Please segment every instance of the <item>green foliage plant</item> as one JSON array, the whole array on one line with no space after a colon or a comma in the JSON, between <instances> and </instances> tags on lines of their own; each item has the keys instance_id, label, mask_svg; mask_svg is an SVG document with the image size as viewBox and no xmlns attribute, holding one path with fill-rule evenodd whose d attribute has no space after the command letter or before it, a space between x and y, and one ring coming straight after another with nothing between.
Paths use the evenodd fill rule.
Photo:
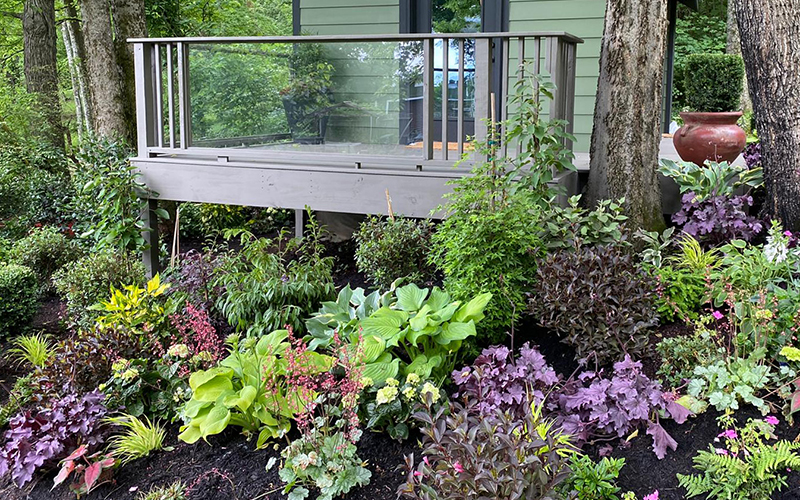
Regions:
<instances>
[{"instance_id":1,"label":"green foliage plant","mask_svg":"<svg viewBox=\"0 0 800 500\"><path fill-rule=\"evenodd\" d=\"M655 305L656 297L656 283L634 260L632 254L617 246L601 246L593 247L579 246L572 250L563 250L550 254L539 264L536 283L529 303L531 310L541 325L558 333L562 341L576 348L576 360L595 353L601 363L616 361L626 354L633 356L642 354L648 345L650 328L659 323Z\"/></svg>"},{"instance_id":2,"label":"green foliage plant","mask_svg":"<svg viewBox=\"0 0 800 500\"><path fill-rule=\"evenodd\" d=\"M724 162L707 161L703 167L692 162L678 161L663 158L660 160L659 173L677 182L681 195L690 192L695 194L694 201L702 201L713 196L731 196L737 188L744 186L751 189L763 186L763 170L759 167L750 169L746 166Z\"/></svg>"},{"instance_id":3,"label":"green foliage plant","mask_svg":"<svg viewBox=\"0 0 800 500\"><path fill-rule=\"evenodd\" d=\"M168 316L176 311L177 304L164 295L170 284L161 283L160 277L157 273L143 288L136 285L126 285L120 289L111 286L111 294L109 298L89 308L102 314L96 320L98 325L102 328L120 328L133 333L160 333L163 327L168 321Z\"/></svg>"},{"instance_id":4,"label":"green foliage plant","mask_svg":"<svg viewBox=\"0 0 800 500\"><path fill-rule=\"evenodd\" d=\"M547 119L542 111L542 103L552 98L552 86L526 67L517 83L511 100L513 112L502 130L506 131L502 138L489 133L489 142L475 145L477 158L487 158L474 164L470 175L453 182L453 192L447 196L447 203L442 209L448 216L434 235L431 261L443 272L445 289L457 300L466 300L482 292L489 292L496 298L488 308L477 339L479 344L489 344L504 341L506 331L516 322L524 310L526 301L525 295L535 280L535 270L544 247L539 235L543 232L542 212L549 207L558 191L551 186L554 176L568 170L574 170L571 151L564 147L564 141L572 136L565 131L565 121ZM498 144L503 142L510 144L509 151L518 146L521 154L510 157L503 156Z\"/></svg>"},{"instance_id":5,"label":"green foliage plant","mask_svg":"<svg viewBox=\"0 0 800 500\"><path fill-rule=\"evenodd\" d=\"M687 57L684 76L685 80L686 103L691 110L701 112L725 112L738 111L743 88L744 76L744 64L741 56L733 54L694 54Z\"/></svg>"},{"instance_id":6,"label":"green foliage plant","mask_svg":"<svg viewBox=\"0 0 800 500\"><path fill-rule=\"evenodd\" d=\"M595 463L588 455L572 455L570 464L571 474L560 490L569 497L569 494L574 493L576 500L619 500L620 487L616 485L616 480L625 463L625 458L618 459L605 457Z\"/></svg>"},{"instance_id":7,"label":"green foliage plant","mask_svg":"<svg viewBox=\"0 0 800 500\"><path fill-rule=\"evenodd\" d=\"M613 244L626 245L624 224L627 218L622 211L624 203L624 198L615 202L611 200L601 200L594 209L589 210L579 206L581 196L573 196L568 199L568 204L565 208L553 203L545 212L541 237L548 251L574 248L576 244L589 245L608 245Z\"/></svg>"},{"instance_id":8,"label":"green foliage plant","mask_svg":"<svg viewBox=\"0 0 800 500\"><path fill-rule=\"evenodd\" d=\"M770 410L766 401L758 396L759 392L770 388L774 378L778 376L764 360L765 350L758 349L746 358L727 358L723 360L718 360L706 366L701 365L695 366L693 374L687 388L687 393L692 397L706 401L718 411L738 410L740 402L751 404L765 414Z\"/></svg>"},{"instance_id":9,"label":"green foliage plant","mask_svg":"<svg viewBox=\"0 0 800 500\"><path fill-rule=\"evenodd\" d=\"M136 500L186 500L186 486L179 480L168 486L153 486L146 492L141 492L137 495Z\"/></svg>"},{"instance_id":10,"label":"green foliage plant","mask_svg":"<svg viewBox=\"0 0 800 500\"><path fill-rule=\"evenodd\" d=\"M679 6L679 11L676 21L676 29L674 63L673 95L675 111L682 111L685 106L684 77L687 57L692 54L715 53L726 53L727 41L727 12L704 11L703 4L698 11L687 8L680 12L682 6ZM716 7L725 4L717 3L711 7Z\"/></svg>"},{"instance_id":11,"label":"green foliage plant","mask_svg":"<svg viewBox=\"0 0 800 500\"><path fill-rule=\"evenodd\" d=\"M324 303L321 311L307 323L314 346L330 346L335 334L352 345L363 343L364 354L360 361L364 366L364 376L372 379L375 384L381 385L389 378L396 378L400 372L407 374L414 373L423 379L432 378L440 384L453 370L463 341L476 335L476 325L484 319L484 312L493 296L489 293L482 293L466 303L452 300L451 296L437 287L421 289L413 283L398 288L382 297L376 292L365 298L361 289L351 292L348 288L342 291L337 302ZM350 303L354 296L361 305L353 307Z\"/></svg>"},{"instance_id":12,"label":"green foliage plant","mask_svg":"<svg viewBox=\"0 0 800 500\"><path fill-rule=\"evenodd\" d=\"M119 254L109 251L104 251L90 254L80 259L70 266L63 268L55 273L53 279L57 293L67 302L67 317L82 328L91 328L96 317L101 315L90 307L107 298L111 287L120 288L127 285L142 285L146 283L145 270L138 257L131 254Z\"/></svg>"},{"instance_id":13,"label":"green foliage plant","mask_svg":"<svg viewBox=\"0 0 800 500\"><path fill-rule=\"evenodd\" d=\"M287 384L289 361L301 364L309 376L327 370L334 364L331 357L310 351L304 352L299 360L292 357L289 330L277 330L267 335L242 339L237 335L233 335L227 340L231 354L212 369L193 372L188 382L192 391L192 399L185 404L184 412L186 424L181 427L180 440L191 443L219 433L230 425L241 427L245 434L258 436L256 445L259 449L270 439L281 437L290 429L292 419L301 409L303 398L298 391Z\"/></svg>"},{"instance_id":14,"label":"green foliage plant","mask_svg":"<svg viewBox=\"0 0 800 500\"><path fill-rule=\"evenodd\" d=\"M408 282L423 284L434 280L436 271L427 259L430 252L433 223L429 220L419 220L394 216L387 218L371 216L364 221L354 235L357 245L355 253L356 264L360 273L364 273L372 284L381 289L388 289L396 279L403 278Z\"/></svg>"},{"instance_id":15,"label":"green foliage plant","mask_svg":"<svg viewBox=\"0 0 800 500\"><path fill-rule=\"evenodd\" d=\"M719 420L725 430L720 435L724 444L718 448L710 446L708 450L702 450L693 458L695 474L678 474L679 485L687 491L687 498L702 497L711 500L770 500L775 492L787 487L786 472L800 466L799 443L782 440L771 444L767 441L775 440L774 426L779 421L774 417L768 417L763 420L749 420L742 428L737 428L734 420L730 413L725 413Z\"/></svg>"},{"instance_id":16,"label":"green foliage plant","mask_svg":"<svg viewBox=\"0 0 800 500\"><path fill-rule=\"evenodd\" d=\"M388 378L382 386L374 384L372 380L365 377L363 381L365 388L359 400L359 414L367 429L377 431L385 431L393 439L402 441L408 439L411 425L415 424L410 418L416 407L425 402L428 392L432 395L433 404L437 405L447 403L433 381L423 380L415 373L409 373L402 385L398 379Z\"/></svg>"},{"instance_id":17,"label":"green foliage plant","mask_svg":"<svg viewBox=\"0 0 800 500\"><path fill-rule=\"evenodd\" d=\"M34 334L22 335L15 338L12 342L13 346L7 353L16 360L19 365L26 364L33 368L44 366L48 360L52 357L54 353L53 344L49 336L42 332Z\"/></svg>"},{"instance_id":18,"label":"green foliage plant","mask_svg":"<svg viewBox=\"0 0 800 500\"><path fill-rule=\"evenodd\" d=\"M15 243L10 253L10 261L31 268L36 272L43 291L48 292L52 290L51 278L54 273L65 265L78 259L82 255L74 239L68 239L58 228L51 226L33 229L29 235Z\"/></svg>"},{"instance_id":19,"label":"green foliage plant","mask_svg":"<svg viewBox=\"0 0 800 500\"><path fill-rule=\"evenodd\" d=\"M12 417L19 413L22 408L32 402L35 391L34 385L32 383L32 376L30 373L16 379L13 387L9 394L8 399L0 408L0 427L4 427Z\"/></svg>"},{"instance_id":20,"label":"green foliage plant","mask_svg":"<svg viewBox=\"0 0 800 500\"><path fill-rule=\"evenodd\" d=\"M122 465L131 461L148 456L151 452L165 449L164 442L166 435L166 430L157 422L152 422L146 416L141 419L128 414L124 414L118 417L109 417L107 422L122 429L122 433L113 435L108 442L111 454L120 461Z\"/></svg>"},{"instance_id":21,"label":"green foliage plant","mask_svg":"<svg viewBox=\"0 0 800 500\"><path fill-rule=\"evenodd\" d=\"M256 237L251 233L241 230L229 232L240 235L242 247L240 253L229 255L215 271L214 286L225 290L218 300L217 307L237 330L252 336L257 336L289 325L298 332L303 329L303 320L317 310L321 302L331 299L336 295L332 277L333 267L333 258L323 256L322 237L325 231L311 215L304 238L283 241L283 235L277 240Z\"/></svg>"},{"instance_id":22,"label":"green foliage plant","mask_svg":"<svg viewBox=\"0 0 800 500\"><path fill-rule=\"evenodd\" d=\"M30 323L38 309L39 299L39 289L38 280L34 271L27 267L15 264L4 265L0 262L0 337L19 333Z\"/></svg>"}]
</instances>

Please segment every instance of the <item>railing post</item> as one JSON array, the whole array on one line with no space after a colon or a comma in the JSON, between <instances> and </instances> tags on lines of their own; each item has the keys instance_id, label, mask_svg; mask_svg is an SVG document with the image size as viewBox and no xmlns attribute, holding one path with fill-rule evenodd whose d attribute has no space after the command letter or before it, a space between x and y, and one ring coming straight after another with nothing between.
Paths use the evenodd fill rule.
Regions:
<instances>
[{"instance_id":1,"label":"railing post","mask_svg":"<svg viewBox=\"0 0 800 500\"><path fill-rule=\"evenodd\" d=\"M191 108L190 91L188 52L189 52L187 43L179 42L177 43L178 68L179 114L179 126L180 148L185 149L191 146Z\"/></svg>"},{"instance_id":2,"label":"railing post","mask_svg":"<svg viewBox=\"0 0 800 500\"><path fill-rule=\"evenodd\" d=\"M492 40L487 38L480 38L475 40L475 136L476 142L486 142L488 129L492 125L488 122L491 117L492 70Z\"/></svg>"},{"instance_id":3,"label":"railing post","mask_svg":"<svg viewBox=\"0 0 800 500\"><path fill-rule=\"evenodd\" d=\"M423 159L428 160L433 159L434 143L434 138L433 136L434 128L434 41L432 38L423 40L423 115L422 119L423 135Z\"/></svg>"},{"instance_id":4,"label":"railing post","mask_svg":"<svg viewBox=\"0 0 800 500\"><path fill-rule=\"evenodd\" d=\"M563 86L562 75L561 54L561 47L560 38L556 36L547 37L545 56L545 70L548 74L552 83L555 87L553 98L550 103L549 114L550 119L563 119L562 97L564 92Z\"/></svg>"},{"instance_id":5,"label":"railing post","mask_svg":"<svg viewBox=\"0 0 800 500\"><path fill-rule=\"evenodd\" d=\"M135 81L136 97L137 141L137 152L139 157L145 158L149 156L148 148L156 145L156 120L154 102L153 73L153 45L148 43L135 43L134 48Z\"/></svg>"},{"instance_id":6,"label":"railing post","mask_svg":"<svg viewBox=\"0 0 800 500\"><path fill-rule=\"evenodd\" d=\"M566 132L573 134L574 109L576 80L576 60L577 44L573 42L568 42L566 46L565 91L565 105L564 118L567 122ZM573 146L572 140L566 140L566 146L571 150Z\"/></svg>"}]
</instances>

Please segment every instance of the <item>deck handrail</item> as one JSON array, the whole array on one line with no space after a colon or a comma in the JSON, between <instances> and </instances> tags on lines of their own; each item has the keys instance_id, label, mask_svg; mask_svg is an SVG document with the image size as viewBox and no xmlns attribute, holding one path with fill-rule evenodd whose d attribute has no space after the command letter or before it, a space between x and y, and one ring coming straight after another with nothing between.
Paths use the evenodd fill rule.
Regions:
<instances>
[{"instance_id":1,"label":"deck handrail","mask_svg":"<svg viewBox=\"0 0 800 500\"><path fill-rule=\"evenodd\" d=\"M432 33L410 34L369 34L347 35L314 35L292 36L252 36L230 37L173 37L151 38L128 38L127 43L210 43L219 44L242 43L305 43L336 42L367 42L432 40L445 38L450 39L481 39L504 38L546 38L555 37L570 43L583 43L584 39L563 31L539 31L535 32L487 32L465 33Z\"/></svg>"}]
</instances>

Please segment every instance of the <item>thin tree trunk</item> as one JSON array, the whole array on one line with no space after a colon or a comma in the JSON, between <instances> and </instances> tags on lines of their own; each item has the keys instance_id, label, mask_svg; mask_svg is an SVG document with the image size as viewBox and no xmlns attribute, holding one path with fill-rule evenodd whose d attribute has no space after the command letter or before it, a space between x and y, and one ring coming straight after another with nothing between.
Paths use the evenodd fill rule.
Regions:
<instances>
[{"instance_id":1,"label":"thin tree trunk","mask_svg":"<svg viewBox=\"0 0 800 500\"><path fill-rule=\"evenodd\" d=\"M143 0L110 0L111 10L113 21L115 50L118 63L122 71L124 86L126 95L124 112L128 123L133 126L129 133L135 143L135 122L136 118L135 99L135 80L133 48L132 44L127 43L127 39L146 37L147 33L145 19L145 9Z\"/></svg>"},{"instance_id":2,"label":"thin tree trunk","mask_svg":"<svg viewBox=\"0 0 800 500\"><path fill-rule=\"evenodd\" d=\"M73 91L78 93L76 99L80 99L82 115L81 120L84 126L84 130L89 133L93 130L90 109L90 104L88 96L88 88L86 73L86 55L83 34L75 5L72 0L65 0L64 3L65 14L67 19L64 23L71 50L72 62L70 66L71 70L74 70L77 83L77 87L73 86Z\"/></svg>"},{"instance_id":3,"label":"thin tree trunk","mask_svg":"<svg viewBox=\"0 0 800 500\"><path fill-rule=\"evenodd\" d=\"M659 181L657 175L663 83L663 64L666 46L667 14L667 0L607 0L604 34L601 44L600 70L590 151L590 170L587 200L591 207L601 200L625 198L625 207L631 226L655 230L664 227Z\"/></svg>"},{"instance_id":4,"label":"thin tree trunk","mask_svg":"<svg viewBox=\"0 0 800 500\"><path fill-rule=\"evenodd\" d=\"M61 32L67 58L74 100L76 108L76 125L78 137L78 141L82 143L84 136L84 129L86 125L86 121L84 118L84 104L81 97L77 75L76 60L72 43L68 30L67 23L61 24Z\"/></svg>"},{"instance_id":5,"label":"thin tree trunk","mask_svg":"<svg viewBox=\"0 0 800 500\"><path fill-rule=\"evenodd\" d=\"M741 55L741 43L736 15L736 4L733 0L729 0L727 8L727 37L726 52L729 54ZM743 89L741 99L741 103L742 111L747 112L752 111L752 104L750 100L747 82L745 74L745 79L743 83Z\"/></svg>"},{"instance_id":6,"label":"thin tree trunk","mask_svg":"<svg viewBox=\"0 0 800 500\"><path fill-rule=\"evenodd\" d=\"M795 46L800 37L800 4L795 0L735 0L742 54L744 59L757 130L761 141L762 163L767 194L763 215L780 220L785 228L795 231L800 230L800 53Z\"/></svg>"},{"instance_id":7,"label":"thin tree trunk","mask_svg":"<svg viewBox=\"0 0 800 500\"><path fill-rule=\"evenodd\" d=\"M127 96L123 72L117 60L114 43L109 5L105 0L81 0L81 7L86 55L86 66L88 79L94 130L98 136L125 140L133 144L135 140L135 125L126 116Z\"/></svg>"},{"instance_id":8,"label":"thin tree trunk","mask_svg":"<svg viewBox=\"0 0 800 500\"><path fill-rule=\"evenodd\" d=\"M56 51L55 9L54 0L24 0L23 20L24 70L27 91L37 96L38 104L46 120L46 126L42 127L42 135L55 145L64 148L64 137L61 119L61 105L58 90L58 79Z\"/></svg>"}]
</instances>

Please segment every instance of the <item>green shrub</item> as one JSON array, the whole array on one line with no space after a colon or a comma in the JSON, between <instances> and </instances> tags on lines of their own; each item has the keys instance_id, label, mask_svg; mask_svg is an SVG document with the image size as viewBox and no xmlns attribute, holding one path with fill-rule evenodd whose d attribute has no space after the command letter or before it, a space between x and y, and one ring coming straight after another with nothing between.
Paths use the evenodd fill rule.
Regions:
<instances>
[{"instance_id":1,"label":"green shrub","mask_svg":"<svg viewBox=\"0 0 800 500\"><path fill-rule=\"evenodd\" d=\"M706 301L707 290L705 274L667 265L654 270L656 276L659 282L659 291L657 303L658 313L661 319L670 322L678 320L696 319L700 308Z\"/></svg>"},{"instance_id":2,"label":"green shrub","mask_svg":"<svg viewBox=\"0 0 800 500\"><path fill-rule=\"evenodd\" d=\"M56 272L53 278L54 284L58 294L67 302L67 311L71 320L83 328L91 326L94 318L100 313L89 308L109 296L111 287L121 288L127 285L137 285L142 286L146 283L144 266L133 255L119 254L109 251L105 251L91 254L79 260L73 264Z\"/></svg>"},{"instance_id":3,"label":"green shrub","mask_svg":"<svg viewBox=\"0 0 800 500\"><path fill-rule=\"evenodd\" d=\"M428 220L418 220L400 217L393 218L370 217L362 223L354 237L357 243L355 258L358 270L363 273L372 284L381 289L389 289L394 281L399 278L406 278L405 282L411 282L421 284L432 281L435 277L435 267L428 263L427 257L430 252L433 224Z\"/></svg>"},{"instance_id":4,"label":"green shrub","mask_svg":"<svg viewBox=\"0 0 800 500\"><path fill-rule=\"evenodd\" d=\"M320 242L323 230L311 216L305 238L285 241L259 238L246 231L236 231L241 237L241 252L229 254L215 270L214 287L220 287L225 290L217 302L218 308L238 331L247 331L249 336L265 334L288 325L300 332L303 328L303 320L319 309L321 302L335 298L335 289L332 278L333 258L322 256L323 248Z\"/></svg>"},{"instance_id":5,"label":"green shrub","mask_svg":"<svg viewBox=\"0 0 800 500\"><path fill-rule=\"evenodd\" d=\"M50 226L35 229L26 237L16 242L11 251L11 261L33 269L36 273L43 291L48 291L52 290L51 278L56 271L65 265L76 260L80 257L80 250L74 240L67 239L61 231L54 227Z\"/></svg>"},{"instance_id":6,"label":"green shrub","mask_svg":"<svg viewBox=\"0 0 800 500\"><path fill-rule=\"evenodd\" d=\"M710 337L710 332L699 323L695 334L669 338L660 341L656 347L661 359L657 374L662 381L669 387L679 387L683 385L685 380L691 379L694 374L694 366L707 366L722 358L722 353Z\"/></svg>"},{"instance_id":7,"label":"green shrub","mask_svg":"<svg viewBox=\"0 0 800 500\"><path fill-rule=\"evenodd\" d=\"M625 459L604 458L595 463L591 458L585 455L573 455L570 464L571 474L560 491L565 494L565 498L572 498L569 494L574 492L576 500L618 500L620 489L616 484L616 480L625 463Z\"/></svg>"},{"instance_id":8,"label":"green shrub","mask_svg":"<svg viewBox=\"0 0 800 500\"><path fill-rule=\"evenodd\" d=\"M565 342L576 348L576 360L595 353L601 363L620 360L623 354L641 355L648 343L648 329L656 325L659 320L655 309L656 281L636 265L630 254L615 246L580 247L570 251L563 250L549 255L539 264L533 296L529 301L531 310L543 326L559 333Z\"/></svg>"},{"instance_id":9,"label":"green shrub","mask_svg":"<svg viewBox=\"0 0 800 500\"><path fill-rule=\"evenodd\" d=\"M29 323L37 312L39 292L37 279L35 274L30 268L14 264L0 265L0 335L16 334Z\"/></svg>"},{"instance_id":10,"label":"green shrub","mask_svg":"<svg viewBox=\"0 0 800 500\"><path fill-rule=\"evenodd\" d=\"M694 54L687 57L684 76L685 80L686 103L693 111L704 112L723 112L738 111L743 88L744 76L744 66L741 56L730 54Z\"/></svg>"}]
</instances>

